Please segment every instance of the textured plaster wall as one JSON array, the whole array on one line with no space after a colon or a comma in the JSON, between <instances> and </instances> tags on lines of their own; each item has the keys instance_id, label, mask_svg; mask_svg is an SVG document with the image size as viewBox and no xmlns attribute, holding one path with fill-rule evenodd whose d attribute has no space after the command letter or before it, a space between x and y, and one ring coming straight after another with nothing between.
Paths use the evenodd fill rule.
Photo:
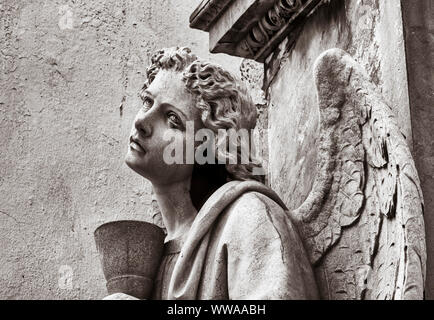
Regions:
<instances>
[{"instance_id":1,"label":"textured plaster wall","mask_svg":"<svg viewBox=\"0 0 434 320\"><path fill-rule=\"evenodd\" d=\"M332 0L330 4L322 6L310 17L294 43L285 40L266 61L265 72L265 85L269 102L268 127L270 184L282 197L289 207L294 208L302 203L311 189L316 169L316 148L319 126L319 115L315 85L312 73L314 61L325 50L336 47L344 49L355 57L366 69L372 81L378 85L380 90L397 114L403 132L411 145L411 130L404 44L400 0Z\"/></svg>"},{"instance_id":2,"label":"textured plaster wall","mask_svg":"<svg viewBox=\"0 0 434 320\"><path fill-rule=\"evenodd\" d=\"M188 28L188 17L199 1L170 1L166 0L128 1L101 0L93 1L65 1L47 0L19 1L3 0L0 4L0 251L0 299L99 299L105 295L105 285L93 239L93 231L99 224L116 219L131 219L150 220L147 211L151 200L149 184L127 168L123 161L129 130L139 104L137 93L145 79L144 72L151 53L162 46L188 45L201 56L218 62L239 75L241 59L222 55L209 55L208 50L208 34Z\"/></svg>"}]
</instances>

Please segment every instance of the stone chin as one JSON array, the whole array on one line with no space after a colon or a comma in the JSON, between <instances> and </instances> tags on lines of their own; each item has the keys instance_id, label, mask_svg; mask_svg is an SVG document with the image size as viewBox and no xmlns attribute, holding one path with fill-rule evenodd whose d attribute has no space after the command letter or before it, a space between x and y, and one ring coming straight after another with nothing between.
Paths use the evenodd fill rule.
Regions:
<instances>
[{"instance_id":1,"label":"stone chin","mask_svg":"<svg viewBox=\"0 0 434 320\"><path fill-rule=\"evenodd\" d=\"M128 149L124 159L125 164L131 169L137 173L145 177L146 179L146 172L145 168L147 167L144 162L144 158L145 154L141 155L139 155L137 151L132 149L129 145Z\"/></svg>"}]
</instances>

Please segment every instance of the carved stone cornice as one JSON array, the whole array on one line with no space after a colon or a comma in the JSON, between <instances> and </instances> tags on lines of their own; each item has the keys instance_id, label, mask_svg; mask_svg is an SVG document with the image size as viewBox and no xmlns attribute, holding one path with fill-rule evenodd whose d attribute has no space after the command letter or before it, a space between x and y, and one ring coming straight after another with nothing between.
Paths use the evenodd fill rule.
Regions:
<instances>
[{"instance_id":1,"label":"carved stone cornice","mask_svg":"<svg viewBox=\"0 0 434 320\"><path fill-rule=\"evenodd\" d=\"M331 0L204 0L190 17L190 27L209 32L209 44L211 53L223 53L253 59L263 63L265 59L285 37L290 36L291 31L302 24L305 19L321 4Z\"/></svg>"},{"instance_id":2,"label":"carved stone cornice","mask_svg":"<svg viewBox=\"0 0 434 320\"><path fill-rule=\"evenodd\" d=\"M200 4L193 12L190 17L190 27L201 30L208 31L210 26L219 16L227 6L233 0L203 0Z\"/></svg>"}]
</instances>

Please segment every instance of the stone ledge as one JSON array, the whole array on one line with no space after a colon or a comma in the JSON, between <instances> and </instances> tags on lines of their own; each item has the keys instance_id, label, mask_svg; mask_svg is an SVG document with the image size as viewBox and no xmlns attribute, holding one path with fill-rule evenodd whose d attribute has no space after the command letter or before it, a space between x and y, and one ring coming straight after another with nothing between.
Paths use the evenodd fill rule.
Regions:
<instances>
[{"instance_id":1,"label":"stone ledge","mask_svg":"<svg viewBox=\"0 0 434 320\"><path fill-rule=\"evenodd\" d=\"M303 24L304 20L310 15L322 4L332 0L215 0L204 0L193 13L190 18L190 27L209 32L210 53L226 53L230 55L253 59L262 63L285 37L291 37L291 31Z\"/></svg>"},{"instance_id":2,"label":"stone ledge","mask_svg":"<svg viewBox=\"0 0 434 320\"><path fill-rule=\"evenodd\" d=\"M227 6L233 0L203 0L190 16L190 27L193 28L208 31L211 25L219 16Z\"/></svg>"}]
</instances>

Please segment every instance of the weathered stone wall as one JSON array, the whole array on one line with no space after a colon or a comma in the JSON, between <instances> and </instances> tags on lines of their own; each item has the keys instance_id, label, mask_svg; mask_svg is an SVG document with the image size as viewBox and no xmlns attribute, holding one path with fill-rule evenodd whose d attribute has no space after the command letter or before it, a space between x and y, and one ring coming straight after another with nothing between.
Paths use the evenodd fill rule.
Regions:
<instances>
[{"instance_id":1,"label":"weathered stone wall","mask_svg":"<svg viewBox=\"0 0 434 320\"><path fill-rule=\"evenodd\" d=\"M297 40L293 44L286 40L267 58L265 68L265 88L269 102L268 127L270 184L291 208L296 208L303 202L311 188L316 171L316 145L318 137L319 115L315 85L312 72L314 62L321 53L328 49L337 47L346 50L364 66L373 82L377 84L382 93L396 113L403 132L411 146L411 131L404 44L400 0L385 1L377 0L332 0L329 4L323 5L309 18L299 33Z\"/></svg>"},{"instance_id":2,"label":"weathered stone wall","mask_svg":"<svg viewBox=\"0 0 434 320\"><path fill-rule=\"evenodd\" d=\"M430 0L402 0L407 62L410 104L413 138L413 153L423 192L425 204L425 222L427 246L427 259L426 298L434 301L434 18L434 3Z\"/></svg>"},{"instance_id":3,"label":"weathered stone wall","mask_svg":"<svg viewBox=\"0 0 434 320\"><path fill-rule=\"evenodd\" d=\"M93 239L93 231L101 223L117 219L150 219L146 212L150 202L150 186L123 164L128 134L139 103L137 94L144 80L144 71L152 52L161 47L180 45L187 45L201 56L216 61L238 74L241 60L224 55L210 55L208 51L208 34L188 28L188 19L198 2L193 0L185 1L152 0L146 1L83 0L73 1L46 0L22 1L3 0L0 4L0 254L0 299L98 299L105 295L105 284Z\"/></svg>"}]
</instances>

